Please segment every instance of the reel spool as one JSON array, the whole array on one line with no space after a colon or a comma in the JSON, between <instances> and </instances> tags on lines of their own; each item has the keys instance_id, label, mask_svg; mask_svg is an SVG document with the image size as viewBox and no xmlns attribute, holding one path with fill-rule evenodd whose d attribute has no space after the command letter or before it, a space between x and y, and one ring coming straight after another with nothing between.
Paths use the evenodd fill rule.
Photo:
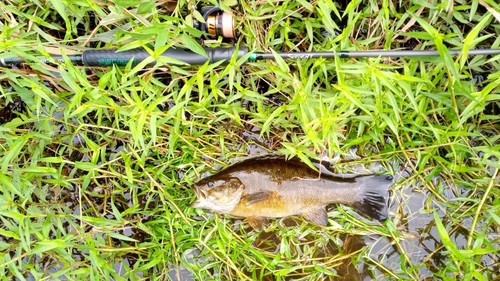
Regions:
<instances>
[{"instance_id":1,"label":"reel spool","mask_svg":"<svg viewBox=\"0 0 500 281\"><path fill-rule=\"evenodd\" d=\"M193 22L193 26L199 30L203 31L207 33L207 39L214 39L220 36L224 38L231 39L236 37L235 27L233 17L230 13L225 12L219 8L214 6L207 6L201 8L201 12L206 23L196 22L198 21Z\"/></svg>"}]
</instances>

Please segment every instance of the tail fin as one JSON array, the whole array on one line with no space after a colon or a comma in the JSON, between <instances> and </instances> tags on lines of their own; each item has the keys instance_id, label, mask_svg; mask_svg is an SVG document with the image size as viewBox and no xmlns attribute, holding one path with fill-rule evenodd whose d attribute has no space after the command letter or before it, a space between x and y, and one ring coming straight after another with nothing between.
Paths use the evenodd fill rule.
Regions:
<instances>
[{"instance_id":1,"label":"tail fin","mask_svg":"<svg viewBox=\"0 0 500 281\"><path fill-rule=\"evenodd\" d=\"M373 175L369 176L365 176L357 177L356 180L362 187L360 193L360 200L351 205L365 215L378 220L383 221L387 219L387 210L388 192L389 188L392 184L392 176L384 175Z\"/></svg>"}]
</instances>

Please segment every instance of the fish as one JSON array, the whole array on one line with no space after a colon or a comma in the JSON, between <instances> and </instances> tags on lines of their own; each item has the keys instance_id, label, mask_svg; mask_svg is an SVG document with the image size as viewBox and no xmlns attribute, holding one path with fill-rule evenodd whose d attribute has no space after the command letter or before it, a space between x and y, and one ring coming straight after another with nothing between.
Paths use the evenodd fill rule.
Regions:
<instances>
[{"instance_id":1,"label":"fish","mask_svg":"<svg viewBox=\"0 0 500 281\"><path fill-rule=\"evenodd\" d=\"M280 218L298 215L319 226L324 226L328 225L327 206L335 203L351 206L361 214L379 221L387 220L387 204L389 188L392 184L392 177L388 175L373 174L365 175L354 175L350 177L339 176L332 173L320 173L298 159L287 159L283 157L272 156L252 158L239 162L194 183L193 187L196 194L196 199L190 207L205 209L217 213L239 218L246 218L250 224L256 228L264 221L270 218Z\"/></svg>"}]
</instances>

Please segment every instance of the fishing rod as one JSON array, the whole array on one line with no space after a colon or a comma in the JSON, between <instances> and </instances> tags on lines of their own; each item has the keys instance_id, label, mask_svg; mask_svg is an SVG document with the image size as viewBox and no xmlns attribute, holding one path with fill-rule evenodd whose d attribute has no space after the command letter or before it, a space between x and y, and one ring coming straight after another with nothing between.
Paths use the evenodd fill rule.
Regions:
<instances>
[{"instance_id":1,"label":"fishing rod","mask_svg":"<svg viewBox=\"0 0 500 281\"><path fill-rule=\"evenodd\" d=\"M170 48L160 55L174 59L188 65L201 65L208 61L212 63L222 61L226 63L235 55L239 59L247 55L249 62L276 58L274 53L251 52L245 47L217 47L215 48L204 48L206 56L179 48ZM114 49L88 49L77 55L69 55L67 59L74 64L92 67L125 66L131 61L132 65L136 65L149 58L150 54L144 49L136 49L121 51ZM407 57L440 56L439 52L435 50L369 50L365 51L344 51L322 52L288 52L276 53L280 57L286 59L297 59L336 58L391 57ZM209 39L220 37L224 39L232 39L236 37L236 27L232 15L215 6L207 6L201 8L200 12L205 22L193 21L193 27L205 33L204 38ZM49 63L55 61L64 62L64 58L58 55L38 58L34 61L19 57L0 58L0 67L5 67L36 62ZM472 49L467 52L468 56L487 55L495 55L500 54L500 49ZM460 50L448 50L453 57L464 53ZM154 65L154 61L148 65Z\"/></svg>"},{"instance_id":2,"label":"fishing rod","mask_svg":"<svg viewBox=\"0 0 500 281\"><path fill-rule=\"evenodd\" d=\"M215 48L204 48L206 56L195 53L185 49L173 48L166 50L161 56L174 59L188 65L200 65L209 61L212 63L222 61L228 63L234 54L239 59L250 53L247 61L252 62L260 60L275 59L275 54L271 53L257 52L250 52L248 48L244 47L239 48L233 47L228 48L224 47L217 47ZM132 61L132 65L136 65L150 57L150 54L144 49L135 49L123 51L118 51L114 49L91 49L85 51L79 55L71 55L67 57L73 64L94 67L123 66ZM344 51L322 52L286 52L276 53L276 55L284 59L312 59L323 58L327 59L336 57L343 58L393 57L411 57L440 56L439 52L435 50L368 50L366 51ZM20 57L13 57L9 58L0 58L0 66L5 67L33 62ZM500 54L500 49L472 49L467 52L468 56L489 55L496 55ZM50 58L38 58L41 63L49 63L53 60L55 61L64 62L63 56L53 56ZM460 50L449 50L450 55L457 56L464 52ZM153 61L150 65L154 65Z\"/></svg>"}]
</instances>

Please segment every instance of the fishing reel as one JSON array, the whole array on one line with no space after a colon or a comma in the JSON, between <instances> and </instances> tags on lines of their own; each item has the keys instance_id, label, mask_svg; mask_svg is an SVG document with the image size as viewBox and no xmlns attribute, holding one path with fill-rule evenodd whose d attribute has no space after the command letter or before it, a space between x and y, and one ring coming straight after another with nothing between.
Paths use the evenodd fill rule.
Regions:
<instances>
[{"instance_id":1,"label":"fishing reel","mask_svg":"<svg viewBox=\"0 0 500 281\"><path fill-rule=\"evenodd\" d=\"M222 10L218 7L212 6L201 7L201 13L205 21L205 23L193 20L193 26L197 29L206 33L205 38L208 39L215 39L220 36L226 39L232 39L236 37L236 33L234 21L232 15Z\"/></svg>"}]
</instances>

